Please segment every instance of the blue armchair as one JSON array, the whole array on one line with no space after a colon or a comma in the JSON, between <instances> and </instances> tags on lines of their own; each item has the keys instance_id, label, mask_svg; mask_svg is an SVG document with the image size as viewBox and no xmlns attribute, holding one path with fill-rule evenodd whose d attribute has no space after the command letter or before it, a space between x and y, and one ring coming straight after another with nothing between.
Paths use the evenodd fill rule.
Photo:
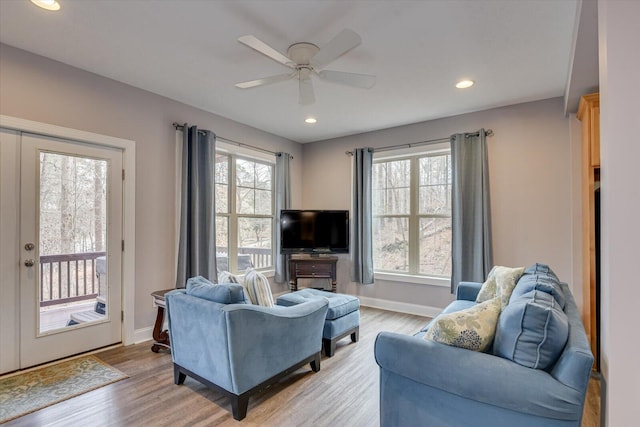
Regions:
<instances>
[{"instance_id":1,"label":"blue armchair","mask_svg":"<svg viewBox=\"0 0 640 427\"><path fill-rule=\"evenodd\" d=\"M187 375L231 398L233 416L237 421L246 417L249 397L309 362L314 373L319 371L323 328L327 310L327 301L320 299L289 307L264 307L246 304L240 285L218 285L214 296L182 290L176 290L166 294L166 300L174 370L174 382L182 385Z\"/></svg>"}]
</instances>

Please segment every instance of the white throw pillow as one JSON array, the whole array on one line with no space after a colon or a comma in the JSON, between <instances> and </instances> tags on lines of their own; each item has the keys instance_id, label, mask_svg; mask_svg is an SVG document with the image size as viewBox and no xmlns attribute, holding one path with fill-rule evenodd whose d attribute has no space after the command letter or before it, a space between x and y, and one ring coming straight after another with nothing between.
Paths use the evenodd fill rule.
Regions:
<instances>
[{"instance_id":1,"label":"white throw pillow","mask_svg":"<svg viewBox=\"0 0 640 427\"><path fill-rule=\"evenodd\" d=\"M241 283L241 280L239 280L239 277L227 271L221 271L219 272L218 273L218 284L233 283Z\"/></svg>"}]
</instances>

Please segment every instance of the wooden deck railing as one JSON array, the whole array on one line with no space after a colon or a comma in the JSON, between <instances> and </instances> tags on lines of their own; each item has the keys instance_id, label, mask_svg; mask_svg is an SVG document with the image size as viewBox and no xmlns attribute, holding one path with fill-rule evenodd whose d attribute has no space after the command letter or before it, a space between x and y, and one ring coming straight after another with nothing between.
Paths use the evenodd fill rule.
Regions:
<instances>
[{"instance_id":1,"label":"wooden deck railing","mask_svg":"<svg viewBox=\"0 0 640 427\"><path fill-rule=\"evenodd\" d=\"M268 248L240 247L238 250L238 254L245 255L249 255L253 268L258 269L269 267L273 266L272 255L272 249ZM219 254L224 254L225 258L228 252L228 248L224 247L217 247L216 249Z\"/></svg>"},{"instance_id":2,"label":"wooden deck railing","mask_svg":"<svg viewBox=\"0 0 640 427\"><path fill-rule=\"evenodd\" d=\"M64 254L40 256L40 303L41 307L95 298L99 293L99 283L96 272L96 258L106 255L106 252L91 252L87 253Z\"/></svg>"},{"instance_id":3,"label":"wooden deck railing","mask_svg":"<svg viewBox=\"0 0 640 427\"><path fill-rule=\"evenodd\" d=\"M258 269L272 266L272 248L260 248L242 247L238 248L239 254L249 254L254 268Z\"/></svg>"}]
</instances>

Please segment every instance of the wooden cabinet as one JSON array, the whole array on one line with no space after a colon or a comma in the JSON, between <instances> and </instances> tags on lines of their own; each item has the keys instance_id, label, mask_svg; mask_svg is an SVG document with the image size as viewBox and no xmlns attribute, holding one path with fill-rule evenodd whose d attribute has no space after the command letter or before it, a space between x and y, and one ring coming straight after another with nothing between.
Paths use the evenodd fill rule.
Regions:
<instances>
[{"instance_id":1,"label":"wooden cabinet","mask_svg":"<svg viewBox=\"0 0 640 427\"><path fill-rule=\"evenodd\" d=\"M582 249L583 269L583 322L590 341L592 351L596 359L599 360L598 350L599 330L599 312L597 308L599 304L599 294L598 290L599 282L599 250L598 246L597 219L599 208L596 202L599 195L600 177L600 136L599 113L599 93L582 96L580 102L577 117L582 123L582 229L583 240Z\"/></svg>"},{"instance_id":2,"label":"wooden cabinet","mask_svg":"<svg viewBox=\"0 0 640 427\"><path fill-rule=\"evenodd\" d=\"M325 257L292 257L289 264L290 270L290 287L292 292L298 289L297 282L299 278L308 278L312 279L321 278L331 279L332 288L331 291L335 293L337 285L336 277L337 275L337 264L338 258L334 256L327 256Z\"/></svg>"}]
</instances>

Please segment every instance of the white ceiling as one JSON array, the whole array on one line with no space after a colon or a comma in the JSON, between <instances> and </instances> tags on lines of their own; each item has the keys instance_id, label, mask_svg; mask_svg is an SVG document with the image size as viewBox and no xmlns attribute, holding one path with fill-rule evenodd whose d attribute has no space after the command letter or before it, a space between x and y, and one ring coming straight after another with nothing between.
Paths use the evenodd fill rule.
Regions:
<instances>
[{"instance_id":1,"label":"white ceiling","mask_svg":"<svg viewBox=\"0 0 640 427\"><path fill-rule=\"evenodd\" d=\"M0 42L105 76L299 142L316 141L523 102L564 95L569 70L577 0L463 0L399 1L263 0L259 1L153 0L59 0L63 8L54 14L37 8L27 0L0 0ZM361 35L363 43L331 64L326 69L377 75L377 82L373 89L365 90L314 80L316 103L308 106L298 105L298 83L293 80L247 90L235 88L234 83L286 72L287 68L237 42L237 37L251 33L284 54L291 43L306 41L322 47L345 27ZM477 81L474 87L464 90L455 89L454 83L463 77ZM317 117L319 123L307 126L302 120L309 115Z\"/></svg>"}]
</instances>

